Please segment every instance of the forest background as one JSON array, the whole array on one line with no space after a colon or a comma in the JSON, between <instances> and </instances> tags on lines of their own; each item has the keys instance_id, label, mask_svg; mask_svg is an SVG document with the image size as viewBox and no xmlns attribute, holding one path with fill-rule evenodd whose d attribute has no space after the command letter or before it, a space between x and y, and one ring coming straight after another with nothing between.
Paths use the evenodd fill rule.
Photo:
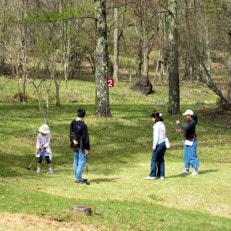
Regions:
<instances>
[{"instance_id":1,"label":"forest background","mask_svg":"<svg viewBox=\"0 0 231 231\"><path fill-rule=\"evenodd\" d=\"M132 80L145 76L151 79L153 84L167 82L169 86L168 109L169 114L178 114L180 110L180 80L196 80L204 83L220 97L223 108L230 107L231 44L231 14L229 1L210 0L206 1L110 1L51 1L47 2L41 1L21 1L1 0L1 36L0 73L14 78L18 83L18 94L20 103L27 101L26 88L29 84L33 84L35 91L41 101L41 92L44 91L48 102L51 85L55 86L55 105L60 106L59 88L60 80L64 80L68 84L68 79L76 79L85 78L84 69L89 66L95 77L96 89L95 99L96 115L101 116L111 116L108 89L105 83L106 79L112 77L115 81L124 80ZM216 79L212 78L221 70L226 71L226 77Z\"/></svg>"},{"instance_id":2,"label":"forest background","mask_svg":"<svg viewBox=\"0 0 231 231\"><path fill-rule=\"evenodd\" d=\"M93 224L92 230L97 230L97 224L102 231L104 226L113 230L150 230L151 224L148 219L150 215L159 227L174 230L182 230L197 220L197 224L201 229L228 230L230 219L229 183L230 179L230 149L231 49L231 13L229 1L216 0L198 1L193 0L133 1L78 1L66 0L53 1L1 0L0 17L1 40L0 45L1 130L1 211L5 212L36 215L40 218L44 216L59 222L77 220L82 221L82 225ZM193 189L198 182L187 180L186 192L184 185L175 174L176 168L181 168L181 157L176 153L182 151L176 136L174 123L179 117L180 112L190 106L201 117L201 121L209 131L202 128L198 131L202 138L202 161L207 164L196 191L184 200L189 201L199 197L196 204L189 203L182 207L180 197ZM67 152L66 141L69 120L79 106L86 107L91 119L87 121L91 129L93 150L94 154L91 159L94 185L93 189L69 189L65 195L65 189L72 188L71 183L64 184L66 179L70 179L71 172L68 160L62 158L62 154ZM140 179L125 189L123 183L140 177L139 172L146 174L149 159L143 159L143 150L148 150L150 140L146 137L151 125L146 122L152 110L161 110L167 118L166 122L173 148L169 153L169 174L174 181L166 181L160 191L149 191L149 187L144 185L141 194L131 197L135 189L140 188ZM52 188L39 184L33 173L23 171L25 161L29 163L33 151L34 139L24 140L34 136L39 124L45 122L50 125L54 135L53 148L57 156L56 162L57 178L42 179L46 185L51 184ZM101 211L102 217L93 216L90 220L73 215L67 210L72 202L90 204ZM130 86L144 76L148 77L153 86L155 93L147 96L142 96L131 91ZM46 195L55 202L44 201L35 206L35 199L26 197L28 191L41 200ZM169 205L176 210L161 208L153 213L152 203L159 205ZM172 216L166 226L167 217L177 213L181 218L181 224ZM108 78L115 80L115 87L109 89L106 83ZM98 199L106 192L111 193L112 197L105 197L106 203ZM15 115L19 117L11 125L8 119ZM88 199L98 190L97 201ZM83 190L86 197L76 198L76 190L80 195ZM219 192L213 186L215 176L219 187ZM114 195L112 191L125 196L121 199ZM114 186L104 185L103 182L113 182ZM168 195L169 183L173 196ZM197 211L203 212L203 216L196 216ZM143 125L135 125L138 118ZM134 137L138 130L142 130L138 137ZM106 142L107 150L106 154L103 147ZM109 165L108 158L109 153L112 158ZM206 185L207 173L211 173ZM130 152L136 153L135 157L130 156ZM148 214L143 210L143 206L147 208ZM210 200L206 195L214 195ZM220 201L215 208L215 201ZM97 136L100 132L101 141ZM2 213L3 217L10 215ZM188 213L191 206L192 212ZM211 138L211 134L217 134ZM207 200L209 206L205 206Z\"/></svg>"}]
</instances>

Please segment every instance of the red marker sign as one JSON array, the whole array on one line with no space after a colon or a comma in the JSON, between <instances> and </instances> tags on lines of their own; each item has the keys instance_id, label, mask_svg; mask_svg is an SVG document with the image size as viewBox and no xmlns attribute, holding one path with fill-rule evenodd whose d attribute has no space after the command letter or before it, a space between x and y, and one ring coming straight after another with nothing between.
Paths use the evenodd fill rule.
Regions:
<instances>
[{"instance_id":1,"label":"red marker sign","mask_svg":"<svg viewBox=\"0 0 231 231\"><path fill-rule=\"evenodd\" d=\"M107 81L107 87L114 87L114 79L112 78L108 78Z\"/></svg>"}]
</instances>

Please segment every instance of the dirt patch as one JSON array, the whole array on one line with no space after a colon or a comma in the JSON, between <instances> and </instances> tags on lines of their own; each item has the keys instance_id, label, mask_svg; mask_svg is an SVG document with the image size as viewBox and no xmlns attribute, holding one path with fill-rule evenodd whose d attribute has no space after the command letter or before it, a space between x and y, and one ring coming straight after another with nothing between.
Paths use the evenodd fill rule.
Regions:
<instances>
[{"instance_id":1,"label":"dirt patch","mask_svg":"<svg viewBox=\"0 0 231 231\"><path fill-rule=\"evenodd\" d=\"M47 218L43 218L18 214L0 213L0 230L5 231L27 231L31 230L36 231L46 230L53 231L90 231L107 230L105 229L96 225L87 225L81 222L61 222Z\"/></svg>"}]
</instances>

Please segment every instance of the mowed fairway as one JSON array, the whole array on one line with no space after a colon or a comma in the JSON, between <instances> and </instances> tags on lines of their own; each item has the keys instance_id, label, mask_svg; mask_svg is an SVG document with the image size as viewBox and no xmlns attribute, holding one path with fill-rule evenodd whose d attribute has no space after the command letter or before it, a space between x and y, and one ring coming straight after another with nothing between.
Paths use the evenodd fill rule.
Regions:
<instances>
[{"instance_id":1,"label":"mowed fairway","mask_svg":"<svg viewBox=\"0 0 231 231\"><path fill-rule=\"evenodd\" d=\"M167 101L167 86L159 86L155 88L156 94L145 96L129 90L129 83L116 83L115 87L110 89L112 118L95 118L94 113L94 84L90 82L73 81L66 89L61 88L62 107L57 108L50 101L49 121L51 126L54 174L50 175L44 161L41 174L36 174L34 165L31 170L27 170L35 151L35 140L38 128L44 121L39 111L37 101L33 97L32 90L28 85L29 102L25 104L11 103L6 103L2 100L8 98L14 93L13 84L4 89L0 107L1 140L0 145L0 230L39 230L43 229L54 230L179 230L231 230L231 181L230 120L230 114L218 114L215 103L217 99L215 95L203 86L182 87L181 109L191 108L198 114L199 122L197 130L198 136L198 153L200 160L199 176L179 175L183 168L183 149L181 143L181 134L177 133L176 118L185 123L183 115L168 116L166 104L161 105L154 103L158 100ZM70 121L75 117L76 109L83 106L87 111L86 122L89 128L92 148L88 160L88 176L86 169L84 174L90 181L90 185L75 185L72 167L73 155L69 146L68 131ZM152 137L152 124L150 115L154 109L163 112L171 147L166 153L166 179L148 181L143 178L148 175L150 168ZM92 215L88 216L72 211L72 205L89 205L92 209ZM76 97L81 96L76 104L68 103L68 98L73 91L74 83L76 87ZM193 99L186 101L184 96L190 93L194 95Z\"/></svg>"}]
</instances>

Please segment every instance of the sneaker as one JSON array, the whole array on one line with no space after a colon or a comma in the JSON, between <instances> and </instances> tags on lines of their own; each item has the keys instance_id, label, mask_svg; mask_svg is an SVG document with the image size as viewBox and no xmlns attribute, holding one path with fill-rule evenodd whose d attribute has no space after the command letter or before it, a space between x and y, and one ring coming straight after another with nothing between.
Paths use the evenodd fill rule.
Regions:
<instances>
[{"instance_id":1,"label":"sneaker","mask_svg":"<svg viewBox=\"0 0 231 231\"><path fill-rule=\"evenodd\" d=\"M189 175L193 176L198 175L198 172L194 171L194 172Z\"/></svg>"},{"instance_id":2,"label":"sneaker","mask_svg":"<svg viewBox=\"0 0 231 231\"><path fill-rule=\"evenodd\" d=\"M40 168L37 168L36 173L39 174L41 172Z\"/></svg>"},{"instance_id":3,"label":"sneaker","mask_svg":"<svg viewBox=\"0 0 231 231\"><path fill-rule=\"evenodd\" d=\"M189 174L190 173L188 169L186 169L182 171L181 174Z\"/></svg>"},{"instance_id":4,"label":"sneaker","mask_svg":"<svg viewBox=\"0 0 231 231\"><path fill-rule=\"evenodd\" d=\"M162 176L159 178L162 180L164 180L164 177Z\"/></svg>"},{"instance_id":5,"label":"sneaker","mask_svg":"<svg viewBox=\"0 0 231 231\"><path fill-rule=\"evenodd\" d=\"M49 168L49 173L52 174L54 173L52 168Z\"/></svg>"},{"instance_id":6,"label":"sneaker","mask_svg":"<svg viewBox=\"0 0 231 231\"><path fill-rule=\"evenodd\" d=\"M146 179L144 180L155 180L156 178L157 177L148 176L144 178Z\"/></svg>"},{"instance_id":7,"label":"sneaker","mask_svg":"<svg viewBox=\"0 0 231 231\"><path fill-rule=\"evenodd\" d=\"M81 183L84 183L80 180L76 180L75 183L83 184Z\"/></svg>"},{"instance_id":8,"label":"sneaker","mask_svg":"<svg viewBox=\"0 0 231 231\"><path fill-rule=\"evenodd\" d=\"M83 180L76 180L75 183L80 184L86 184L87 182L87 180L85 179L81 179Z\"/></svg>"}]
</instances>

